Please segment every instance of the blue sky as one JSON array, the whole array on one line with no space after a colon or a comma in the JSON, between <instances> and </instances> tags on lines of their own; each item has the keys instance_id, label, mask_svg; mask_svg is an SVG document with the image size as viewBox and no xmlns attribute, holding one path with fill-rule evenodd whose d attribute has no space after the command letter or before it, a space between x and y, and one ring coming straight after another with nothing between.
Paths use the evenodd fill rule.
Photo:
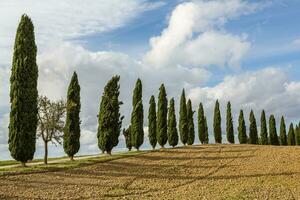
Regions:
<instances>
[{"instance_id":1,"label":"blue sky","mask_svg":"<svg viewBox=\"0 0 300 200\"><path fill-rule=\"evenodd\" d=\"M21 14L26 13L31 17L35 27L36 41L38 48L39 81L38 85L39 93L47 96L51 99L65 98L67 88L73 70L77 71L82 90L81 133L81 149L79 154L93 154L99 152L96 141L97 117L101 93L107 81L115 74L121 75L121 99L124 103L121 110L125 118L123 125L124 129L129 125L131 109L131 93L137 78L141 78L143 82L144 121L145 141L143 148L148 148L147 131L147 115L149 98L153 94L157 96L160 84L165 83L169 99L175 97L177 113L179 98L182 88L186 89L187 97L192 100L195 111L201 101L204 106L211 131L213 107L216 100L220 99L223 122L223 134L225 134L224 115L227 101L231 101L232 105L235 129L239 110L244 109L246 121L248 124L248 114L253 108L258 122L262 108L266 110L267 115L275 114L278 125L281 115L285 115L287 123L300 121L300 37L299 14L300 4L299 0L271 0L267 1L255 0L193 0L189 1L179 0L125 0L85 0L84 4L79 0L66 0L57 2L32 0L25 1L11 0L2 0L0 4L0 84L0 152L0 159L10 159L7 149L8 119L10 107L9 100L9 80L14 36ZM50 156L64 155L62 148L51 146ZM38 141L36 157L40 157L43 152L43 144ZM124 149L124 139L121 135L118 150Z\"/></svg>"}]
</instances>

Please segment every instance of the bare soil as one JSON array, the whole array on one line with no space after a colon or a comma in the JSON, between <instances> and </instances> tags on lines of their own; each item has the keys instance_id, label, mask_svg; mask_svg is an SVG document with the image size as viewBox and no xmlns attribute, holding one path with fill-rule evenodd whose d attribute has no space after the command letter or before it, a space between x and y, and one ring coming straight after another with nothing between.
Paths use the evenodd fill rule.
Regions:
<instances>
[{"instance_id":1,"label":"bare soil","mask_svg":"<svg viewBox=\"0 0 300 200\"><path fill-rule=\"evenodd\" d=\"M135 156L68 170L53 172L0 176L0 199L100 199L218 199L300 199L300 147L283 147L240 145L209 145L205 146L189 146L184 148L166 149Z\"/></svg>"}]
</instances>

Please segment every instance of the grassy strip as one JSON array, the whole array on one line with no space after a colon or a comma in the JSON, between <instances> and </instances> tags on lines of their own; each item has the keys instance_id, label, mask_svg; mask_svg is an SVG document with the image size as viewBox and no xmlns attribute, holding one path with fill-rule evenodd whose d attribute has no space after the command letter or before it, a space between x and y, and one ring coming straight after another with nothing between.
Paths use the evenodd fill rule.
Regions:
<instances>
[{"instance_id":1,"label":"grassy strip","mask_svg":"<svg viewBox=\"0 0 300 200\"><path fill-rule=\"evenodd\" d=\"M54 171L58 171L76 168L93 164L98 163L106 162L114 160L143 154L150 152L148 151L133 151L129 152L117 153L110 156L108 155L84 159L76 160L74 162L70 161L68 161L61 163L54 163L46 165L41 164L41 165L30 166L26 167L18 167L6 168L0 169L0 176L9 175L25 174L30 173L40 173Z\"/></svg>"},{"instance_id":2,"label":"grassy strip","mask_svg":"<svg viewBox=\"0 0 300 200\"><path fill-rule=\"evenodd\" d=\"M3 160L5 161L0 161L0 167L4 166L15 165L20 164L20 162L13 160ZM67 156L63 156L63 157L52 158L48 158L48 161L55 160L59 160L68 158ZM41 159L34 159L34 160L27 162L30 163L42 162L45 160ZM77 157L81 157L83 156L79 156Z\"/></svg>"}]
</instances>

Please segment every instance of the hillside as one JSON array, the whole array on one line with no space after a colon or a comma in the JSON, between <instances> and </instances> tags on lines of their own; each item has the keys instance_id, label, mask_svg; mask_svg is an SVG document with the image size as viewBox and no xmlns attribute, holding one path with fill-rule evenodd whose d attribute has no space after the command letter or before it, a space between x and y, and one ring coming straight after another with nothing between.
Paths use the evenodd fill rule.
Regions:
<instances>
[{"instance_id":1,"label":"hillside","mask_svg":"<svg viewBox=\"0 0 300 200\"><path fill-rule=\"evenodd\" d=\"M206 146L193 146L182 148L169 149L128 157L67 170L53 172L0 176L0 199L9 199L13 198L24 199L28 198L47 199L107 199L111 198L136 199L300 199L300 147L292 147L254 146L246 145L210 145Z\"/></svg>"}]
</instances>

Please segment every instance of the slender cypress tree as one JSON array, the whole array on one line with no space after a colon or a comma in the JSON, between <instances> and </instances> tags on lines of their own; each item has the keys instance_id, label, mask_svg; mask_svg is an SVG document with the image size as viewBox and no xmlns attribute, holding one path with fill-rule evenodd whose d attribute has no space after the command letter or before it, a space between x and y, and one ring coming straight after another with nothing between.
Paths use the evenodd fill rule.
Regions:
<instances>
[{"instance_id":1,"label":"slender cypress tree","mask_svg":"<svg viewBox=\"0 0 300 200\"><path fill-rule=\"evenodd\" d=\"M167 133L167 121L168 103L166 91L163 83L160 87L159 92L158 104L157 117L157 141L161 147L165 147L164 146L166 143L168 138Z\"/></svg>"},{"instance_id":2,"label":"slender cypress tree","mask_svg":"<svg viewBox=\"0 0 300 200\"><path fill-rule=\"evenodd\" d=\"M167 129L168 137L168 142L170 146L175 147L178 143L178 134L176 121L175 108L175 104L174 99L173 97L170 101L170 103L168 113L168 131Z\"/></svg>"},{"instance_id":3,"label":"slender cypress tree","mask_svg":"<svg viewBox=\"0 0 300 200\"><path fill-rule=\"evenodd\" d=\"M207 119L208 118L204 117L204 120L205 124L204 122L205 128L205 137L204 144L208 144L209 142L209 135L208 130Z\"/></svg>"},{"instance_id":4,"label":"slender cypress tree","mask_svg":"<svg viewBox=\"0 0 300 200\"><path fill-rule=\"evenodd\" d=\"M214 128L214 132L215 142L218 143L222 143L222 138L221 121L221 116L220 112L219 103L217 99L215 106L214 113L214 122L213 124Z\"/></svg>"},{"instance_id":5,"label":"slender cypress tree","mask_svg":"<svg viewBox=\"0 0 300 200\"><path fill-rule=\"evenodd\" d=\"M194 124L193 117L194 111L192 109L192 104L190 98L187 103L187 110L188 126L188 142L187 140L188 145L193 145L195 139L195 135Z\"/></svg>"},{"instance_id":6,"label":"slender cypress tree","mask_svg":"<svg viewBox=\"0 0 300 200\"><path fill-rule=\"evenodd\" d=\"M226 124L227 140L229 143L233 144L235 143L234 136L234 132L233 123L231 111L231 104L229 101L227 104L227 109Z\"/></svg>"},{"instance_id":7,"label":"slender cypress tree","mask_svg":"<svg viewBox=\"0 0 300 200\"><path fill-rule=\"evenodd\" d=\"M120 134L122 123L123 118L120 114L120 105L123 103L119 99L119 90L120 86L119 84L120 76L114 76L107 84L104 89L100 105L100 108L98 118L98 130L97 135L98 141L98 145L102 152L106 152L111 155L111 150L119 143L118 138Z\"/></svg>"},{"instance_id":8,"label":"slender cypress tree","mask_svg":"<svg viewBox=\"0 0 300 200\"><path fill-rule=\"evenodd\" d=\"M132 141L131 136L131 130L130 132L131 128L131 124L127 129L123 129L123 134L125 138L126 147L126 149L127 147L130 152L132 148L131 139Z\"/></svg>"},{"instance_id":9,"label":"slender cypress tree","mask_svg":"<svg viewBox=\"0 0 300 200\"><path fill-rule=\"evenodd\" d=\"M287 141L286 128L284 117L282 115L281 119L280 130L280 145L287 145Z\"/></svg>"},{"instance_id":10,"label":"slender cypress tree","mask_svg":"<svg viewBox=\"0 0 300 200\"><path fill-rule=\"evenodd\" d=\"M144 139L143 120L143 113L142 94L142 83L140 79L138 79L135 86L133 93L133 109L131 117L131 128L130 133L131 131L131 137L132 141L131 142L132 146L139 150L140 147L143 143Z\"/></svg>"},{"instance_id":11,"label":"slender cypress tree","mask_svg":"<svg viewBox=\"0 0 300 200\"><path fill-rule=\"evenodd\" d=\"M68 89L67 100L67 101L66 124L65 124L63 140L63 145L65 153L69 156L70 160L73 161L73 158L75 154L79 151L80 147L80 115L79 117L81 107L80 98L80 86L78 82L78 78L76 72L74 72Z\"/></svg>"},{"instance_id":12,"label":"slender cypress tree","mask_svg":"<svg viewBox=\"0 0 300 200\"><path fill-rule=\"evenodd\" d=\"M10 100L11 106L9 128L9 140L8 140L10 155L16 160L21 162L24 167L27 160L32 160L35 152L36 137L36 133L38 118L37 119L38 109L37 104L38 92L37 88L38 72L38 68L36 61L37 48L35 43L34 28L32 21L27 15L22 15L20 22L17 29L15 40L13 58L10 82Z\"/></svg>"},{"instance_id":13,"label":"slender cypress tree","mask_svg":"<svg viewBox=\"0 0 300 200\"><path fill-rule=\"evenodd\" d=\"M273 145L279 145L279 141L276 128L276 123L274 115L271 115L269 120L269 124L270 140L270 144Z\"/></svg>"},{"instance_id":14,"label":"slender cypress tree","mask_svg":"<svg viewBox=\"0 0 300 200\"><path fill-rule=\"evenodd\" d=\"M261 114L261 134L260 132L261 141L260 141L262 145L267 145L268 143L268 138L267 125L265 111L263 110Z\"/></svg>"},{"instance_id":15,"label":"slender cypress tree","mask_svg":"<svg viewBox=\"0 0 300 200\"><path fill-rule=\"evenodd\" d=\"M256 120L254 114L255 113L251 110L250 114L250 118L249 121L250 119L249 135L249 140L250 144L258 144L258 138L257 129Z\"/></svg>"},{"instance_id":16,"label":"slender cypress tree","mask_svg":"<svg viewBox=\"0 0 300 200\"><path fill-rule=\"evenodd\" d=\"M295 140L295 136L293 124L292 122L289 127L288 138L288 142L287 140L288 144L288 145L292 146L296 144Z\"/></svg>"},{"instance_id":17,"label":"slender cypress tree","mask_svg":"<svg viewBox=\"0 0 300 200\"><path fill-rule=\"evenodd\" d=\"M205 142L206 136L206 132L205 127L206 129L205 122L205 118L204 111L202 103L199 104L198 113L198 136L201 143L204 144Z\"/></svg>"},{"instance_id":18,"label":"slender cypress tree","mask_svg":"<svg viewBox=\"0 0 300 200\"><path fill-rule=\"evenodd\" d=\"M156 118L156 105L154 96L152 95L150 99L149 105L150 104L149 108L148 117L148 125L149 131L148 129L149 142L154 150L157 143L156 130L157 126L156 128L157 123Z\"/></svg>"},{"instance_id":19,"label":"slender cypress tree","mask_svg":"<svg viewBox=\"0 0 300 200\"><path fill-rule=\"evenodd\" d=\"M179 125L180 139L183 144L186 145L188 138L188 124L187 113L186 100L185 95L185 91L183 88L180 100L180 104L179 119Z\"/></svg>"},{"instance_id":20,"label":"slender cypress tree","mask_svg":"<svg viewBox=\"0 0 300 200\"><path fill-rule=\"evenodd\" d=\"M247 143L247 139L246 128L244 117L243 110L240 110L239 119L238 131L238 135L239 143L241 144L245 144Z\"/></svg>"},{"instance_id":21,"label":"slender cypress tree","mask_svg":"<svg viewBox=\"0 0 300 200\"><path fill-rule=\"evenodd\" d=\"M300 145L300 127L298 124L295 132L295 143L296 145Z\"/></svg>"}]
</instances>

